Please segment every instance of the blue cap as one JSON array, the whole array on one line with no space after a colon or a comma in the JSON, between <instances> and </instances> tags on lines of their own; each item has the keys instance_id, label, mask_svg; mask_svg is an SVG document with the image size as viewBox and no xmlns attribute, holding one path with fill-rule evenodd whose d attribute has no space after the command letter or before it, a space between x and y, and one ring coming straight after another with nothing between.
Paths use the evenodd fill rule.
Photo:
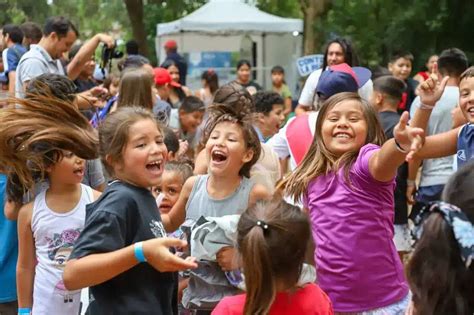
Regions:
<instances>
[{"instance_id":1,"label":"blue cap","mask_svg":"<svg viewBox=\"0 0 474 315\"><path fill-rule=\"evenodd\" d=\"M316 87L316 93L321 97L328 98L335 94L343 92L355 92L367 82L371 77L371 72L369 69L361 67L350 67L347 63L331 66L326 70L322 72Z\"/></svg>"}]
</instances>

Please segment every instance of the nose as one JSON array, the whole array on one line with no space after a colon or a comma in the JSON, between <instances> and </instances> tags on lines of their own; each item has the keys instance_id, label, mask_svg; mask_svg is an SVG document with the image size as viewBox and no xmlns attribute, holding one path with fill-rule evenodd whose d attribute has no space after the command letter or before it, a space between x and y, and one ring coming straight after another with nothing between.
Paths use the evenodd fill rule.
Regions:
<instances>
[{"instance_id":1,"label":"nose","mask_svg":"<svg viewBox=\"0 0 474 315\"><path fill-rule=\"evenodd\" d=\"M337 122L337 125L336 126L340 128L347 128L348 126L348 121L345 117L341 117Z\"/></svg>"}]
</instances>

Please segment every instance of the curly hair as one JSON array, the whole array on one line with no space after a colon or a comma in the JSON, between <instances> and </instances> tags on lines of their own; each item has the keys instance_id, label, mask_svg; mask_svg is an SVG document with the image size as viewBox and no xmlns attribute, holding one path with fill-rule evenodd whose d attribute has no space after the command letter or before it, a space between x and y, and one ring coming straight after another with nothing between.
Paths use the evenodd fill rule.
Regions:
<instances>
[{"instance_id":1,"label":"curly hair","mask_svg":"<svg viewBox=\"0 0 474 315\"><path fill-rule=\"evenodd\" d=\"M256 113L262 113L266 115L272 111L273 107L273 105L284 105L284 100L279 94L275 92L263 91L259 91L253 96L255 104L256 109Z\"/></svg>"}]
</instances>

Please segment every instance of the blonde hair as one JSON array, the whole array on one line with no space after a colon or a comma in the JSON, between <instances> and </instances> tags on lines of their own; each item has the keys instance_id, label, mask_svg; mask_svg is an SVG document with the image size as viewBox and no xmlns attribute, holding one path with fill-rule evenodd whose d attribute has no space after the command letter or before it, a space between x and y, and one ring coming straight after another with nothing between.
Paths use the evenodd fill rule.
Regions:
<instances>
[{"instance_id":1,"label":"blonde hair","mask_svg":"<svg viewBox=\"0 0 474 315\"><path fill-rule=\"evenodd\" d=\"M344 166L346 180L349 182L349 174L350 168L359 154L359 150L349 152L345 152L342 156L336 156L329 151L323 141L322 132L322 126L328 112L338 104L345 101L354 101L360 104L368 129L365 144L371 143L379 145L383 144L385 140L385 136L379 121L378 115L374 108L361 98L357 93L343 92L334 95L324 102L319 112L316 123L315 133L310 147L301 163L292 174L282 181L278 188L285 188L286 192L296 200L300 200L306 193L309 184L314 178L332 171L337 171Z\"/></svg>"}]
</instances>

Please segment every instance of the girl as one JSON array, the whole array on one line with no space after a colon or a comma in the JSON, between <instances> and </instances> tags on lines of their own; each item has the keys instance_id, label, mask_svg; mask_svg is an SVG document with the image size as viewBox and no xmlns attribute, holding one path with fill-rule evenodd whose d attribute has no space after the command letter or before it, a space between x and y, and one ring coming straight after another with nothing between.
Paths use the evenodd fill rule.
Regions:
<instances>
[{"instance_id":1,"label":"girl","mask_svg":"<svg viewBox=\"0 0 474 315\"><path fill-rule=\"evenodd\" d=\"M181 85L179 87L171 86L171 89L168 101L173 108L179 108L185 97L192 95L191 90L185 86ZM161 67L167 69L171 77L174 82L179 83L180 81L180 77L178 65L172 60L168 59L163 63Z\"/></svg>"},{"instance_id":2,"label":"girl","mask_svg":"<svg viewBox=\"0 0 474 315\"><path fill-rule=\"evenodd\" d=\"M193 175L193 171L194 165L190 160L180 160L178 161L170 161L166 163L164 169L159 190L163 197L159 206L160 213L165 214L169 213L172 208L176 203L182 190L183 186L187 179Z\"/></svg>"},{"instance_id":3,"label":"girl","mask_svg":"<svg viewBox=\"0 0 474 315\"><path fill-rule=\"evenodd\" d=\"M250 94L254 95L257 91L262 90L262 87L251 78L252 76L251 63L247 60L240 60L237 64L236 68L237 72L237 77L235 81L236 83L240 84L243 88L247 89Z\"/></svg>"},{"instance_id":4,"label":"girl","mask_svg":"<svg viewBox=\"0 0 474 315\"><path fill-rule=\"evenodd\" d=\"M419 240L407 267L407 276L413 295L413 303L409 314L456 314L463 315L474 314L474 227L474 204L472 198L472 187L474 187L474 164L470 163L460 169L448 182L443 193L443 202L435 202L424 208L416 220Z\"/></svg>"},{"instance_id":5,"label":"girl","mask_svg":"<svg viewBox=\"0 0 474 315\"><path fill-rule=\"evenodd\" d=\"M218 77L216 73L213 69L208 69L207 71L203 72L201 78L201 82L203 87L199 90L194 94L201 99L207 108L212 102L215 93L219 87Z\"/></svg>"},{"instance_id":6,"label":"girl","mask_svg":"<svg viewBox=\"0 0 474 315\"><path fill-rule=\"evenodd\" d=\"M336 312L342 313L371 314L402 314L409 301L408 287L404 278L402 265L393 242L394 188L397 169L404 161L408 152L417 150L421 145L422 130L407 127L408 113L404 113L394 131L394 138L384 143L384 134L374 108L361 99L356 93L338 93L329 98L323 105L318 114L315 136L307 154L296 170L284 182L288 194L296 200L304 199L305 207L310 215L316 248L314 255L317 268L318 280L321 287L330 297Z\"/></svg>"},{"instance_id":7,"label":"girl","mask_svg":"<svg viewBox=\"0 0 474 315\"><path fill-rule=\"evenodd\" d=\"M253 183L249 178L250 169L259 158L261 147L256 133L252 126L251 112L253 103L247 93L232 85L226 85L216 93L222 95L222 99L234 100L234 107L225 103L213 104L209 109L210 117L205 129L207 132L204 137L206 145L205 150L208 169L208 174L190 177L185 183L178 200L168 215L163 217L164 225L169 232L175 231L186 218L196 221L202 216L207 217L219 217L230 215L239 214L259 200L268 198L268 193L264 187ZM185 292L183 299L183 306L201 308L207 300L211 309L219 302L214 300L213 291L236 292L225 278L223 271L230 271L238 268L234 260L235 249L231 247L224 247L217 253L217 261L200 262L198 270L192 272L190 280L190 286ZM198 280L207 277L213 277L225 280L219 283L220 287L200 282Z\"/></svg>"},{"instance_id":8,"label":"girl","mask_svg":"<svg viewBox=\"0 0 474 315\"><path fill-rule=\"evenodd\" d=\"M0 151L0 164L2 169L10 170L8 176L17 178L23 189L17 190L13 199L20 200L26 190L30 190L46 176L50 186L43 190L29 203L21 207L18 218L19 252L17 268L17 278L19 314L78 314L80 305L80 290L69 290L64 287L62 275L65 264L75 242L84 225L86 204L93 202L100 195L87 186L81 184L86 166L85 161L73 152L84 158L93 159L96 154L96 136L86 120L78 111L71 102L66 102L50 96L35 96L29 95L28 99L14 101L22 107L2 111L0 118L0 141L3 145Z\"/></svg>"},{"instance_id":9,"label":"girl","mask_svg":"<svg viewBox=\"0 0 474 315\"><path fill-rule=\"evenodd\" d=\"M271 70L272 88L273 92L277 93L284 99L285 103L284 102L285 107L284 114L287 118L292 111L292 95L285 81L285 73L283 67L279 66L274 66Z\"/></svg>"},{"instance_id":10,"label":"girl","mask_svg":"<svg viewBox=\"0 0 474 315\"><path fill-rule=\"evenodd\" d=\"M297 286L310 237L310 226L306 215L299 208L281 201L270 203L260 203L246 210L242 215L238 223L237 242L237 247L242 260L242 265L245 275L246 294L224 298L217 306L212 314L217 315L243 314L247 315L280 314L333 314L332 307L328 297L318 286L312 283L301 287Z\"/></svg>"},{"instance_id":11,"label":"girl","mask_svg":"<svg viewBox=\"0 0 474 315\"><path fill-rule=\"evenodd\" d=\"M64 284L68 289L73 290L89 286L96 303L98 314L119 314L146 313L171 314L173 309L172 300L175 284L173 274L169 272L196 267L192 259L184 260L172 254L169 250L169 246L185 246L185 242L175 239L164 238L166 234L163 229L159 212L154 198L148 188L158 184L166 157L166 149L160 129L151 112L141 107L123 107L108 116L99 128L99 153L107 170L115 180L110 183L100 198L88 208L85 227L78 240L64 272Z\"/></svg>"}]
</instances>

